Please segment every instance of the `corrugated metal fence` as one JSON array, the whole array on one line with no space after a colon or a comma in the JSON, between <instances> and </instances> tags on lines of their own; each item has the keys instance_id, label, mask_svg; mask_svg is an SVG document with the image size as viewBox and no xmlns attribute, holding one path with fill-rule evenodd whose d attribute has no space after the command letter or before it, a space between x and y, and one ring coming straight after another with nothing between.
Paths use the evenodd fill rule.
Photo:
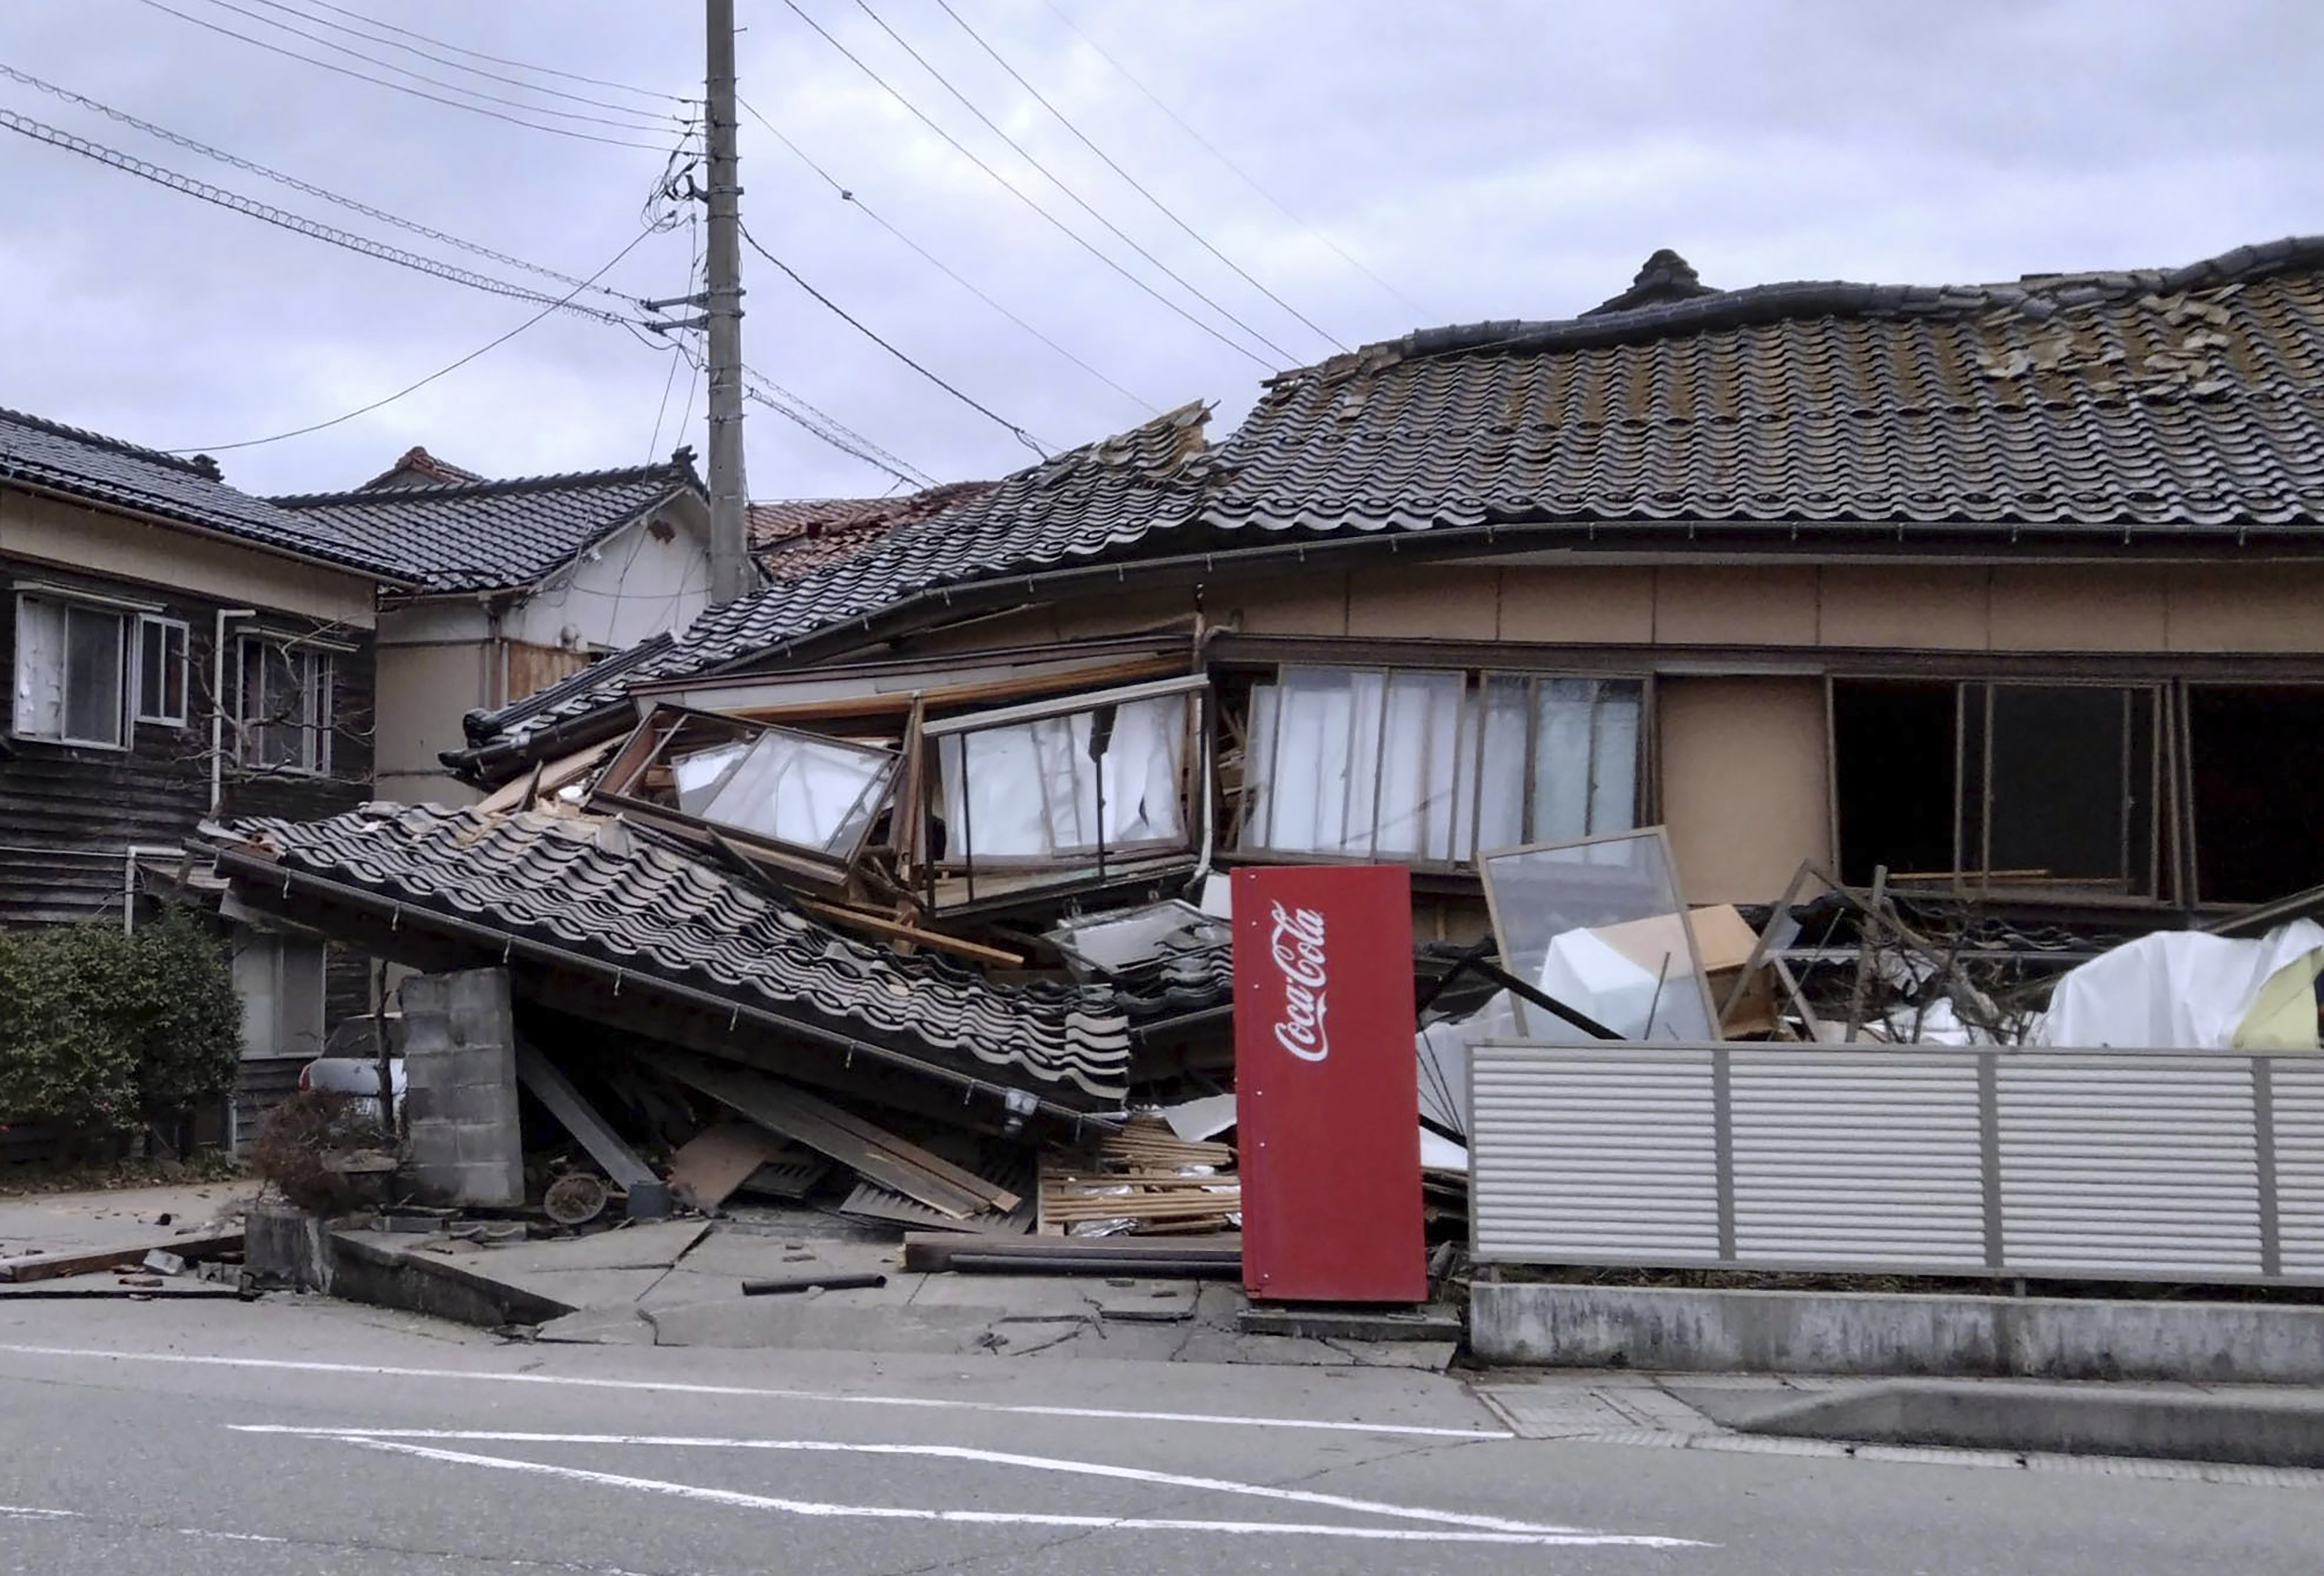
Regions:
<instances>
[{"instance_id":1,"label":"corrugated metal fence","mask_svg":"<svg viewBox=\"0 0 2324 1576\"><path fill-rule=\"evenodd\" d=\"M2022 1276L2070 1278L2324 1283L2324 1055L2245 1053L1683 1046L1578 1047L1509 1041L1475 1047L1471 1075L1472 1248L1480 1262Z\"/></svg>"}]
</instances>

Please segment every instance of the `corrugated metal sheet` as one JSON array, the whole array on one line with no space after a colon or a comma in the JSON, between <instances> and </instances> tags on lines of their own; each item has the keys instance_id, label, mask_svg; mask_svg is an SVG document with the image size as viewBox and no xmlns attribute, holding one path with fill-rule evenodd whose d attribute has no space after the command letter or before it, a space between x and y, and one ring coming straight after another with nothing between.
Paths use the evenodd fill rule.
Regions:
<instances>
[{"instance_id":1,"label":"corrugated metal sheet","mask_svg":"<svg viewBox=\"0 0 2324 1576\"><path fill-rule=\"evenodd\" d=\"M2282 1248L2282 1272L2288 1276L2324 1279L2324 1064L2277 1057L2271 1066L2277 1209Z\"/></svg>"},{"instance_id":2,"label":"corrugated metal sheet","mask_svg":"<svg viewBox=\"0 0 2324 1576\"><path fill-rule=\"evenodd\" d=\"M2324 1281L2324 1060L2312 1054L1768 1047L1738 1045L1602 1048L1502 1042L1474 1048L1471 1120L1473 1249L1481 1261L2034 1275L2068 1278Z\"/></svg>"},{"instance_id":3,"label":"corrugated metal sheet","mask_svg":"<svg viewBox=\"0 0 2324 1576\"><path fill-rule=\"evenodd\" d=\"M1647 1052L1567 1056L1560 1046L1494 1045L1476 1048L1471 1074L1472 1119L1491 1123L1490 1142L1472 1145L1472 1222L1478 1258L1521 1260L1541 1257L1590 1258L1641 1252L1655 1262L1712 1262L1720 1258L1719 1199L1711 1058Z\"/></svg>"}]
</instances>

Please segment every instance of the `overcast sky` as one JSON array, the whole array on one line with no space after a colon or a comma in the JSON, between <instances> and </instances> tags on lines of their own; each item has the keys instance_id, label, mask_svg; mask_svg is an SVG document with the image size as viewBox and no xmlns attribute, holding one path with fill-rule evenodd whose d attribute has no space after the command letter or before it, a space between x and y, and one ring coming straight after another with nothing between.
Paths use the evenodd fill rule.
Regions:
<instances>
[{"instance_id":1,"label":"overcast sky","mask_svg":"<svg viewBox=\"0 0 2324 1576\"><path fill-rule=\"evenodd\" d=\"M967 396L1053 447L1086 442L1194 398L1215 401L1221 437L1271 372L1426 324L1572 315L1621 290L1653 248L1674 246L1720 287L1813 277L1930 283L2013 278L2025 272L2182 264L2247 242L2324 229L2324 166L2313 137L2315 85L2324 78L2324 5L2291 0L840 0L797 4L909 103L1151 292L1111 269L976 168L779 0L738 0L742 95L863 205L852 204L748 115L742 128L744 219L759 242L855 318ZM699 378L619 327L558 313L410 395L321 432L229 450L388 397L514 328L540 309L294 235L0 128L0 404L163 447L210 447L239 486L263 493L355 486L413 444L493 476L632 465L706 439ZM589 277L635 239L704 73L697 0L0 0L0 63L231 154L559 274ZM918 471L939 479L1005 475L1031 457L1011 433L925 380L746 251L745 362ZM567 285L410 235L1 77L0 108L292 213L561 296ZM745 429L754 498L881 493L894 479L752 403ZM683 295L698 229L683 218L640 241L602 281L632 298ZM526 128L283 58L218 29L506 114L640 146L614 146ZM521 110L396 75L274 23L472 91L520 101ZM1161 205L1158 209L1002 69L979 38ZM1056 345L1053 349L881 226L864 207ZM927 66L1019 143L1038 167L976 118Z\"/></svg>"}]
</instances>

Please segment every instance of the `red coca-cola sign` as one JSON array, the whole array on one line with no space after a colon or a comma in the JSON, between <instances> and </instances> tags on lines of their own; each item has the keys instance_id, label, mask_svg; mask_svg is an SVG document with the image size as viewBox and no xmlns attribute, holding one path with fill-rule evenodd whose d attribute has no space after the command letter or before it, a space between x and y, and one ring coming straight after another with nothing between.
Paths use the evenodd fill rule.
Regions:
<instances>
[{"instance_id":1,"label":"red coca-cola sign","mask_svg":"<svg viewBox=\"0 0 2324 1576\"><path fill-rule=\"evenodd\" d=\"M1238 1120L1244 1218L1244 1282L1251 1295L1270 1300L1408 1303L1426 1297L1418 1135L1408 871L1398 866L1244 868L1233 875Z\"/></svg>"}]
</instances>

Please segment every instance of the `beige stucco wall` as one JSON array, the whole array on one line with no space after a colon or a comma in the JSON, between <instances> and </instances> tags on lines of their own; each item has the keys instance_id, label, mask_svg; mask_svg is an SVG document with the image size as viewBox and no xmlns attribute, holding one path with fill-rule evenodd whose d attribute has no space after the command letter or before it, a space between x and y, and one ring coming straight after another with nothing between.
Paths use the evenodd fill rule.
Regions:
<instances>
[{"instance_id":1,"label":"beige stucco wall","mask_svg":"<svg viewBox=\"0 0 2324 1576\"><path fill-rule=\"evenodd\" d=\"M1771 677L1658 679L1656 688L1663 814L1687 897L1693 903L1772 901L1804 859L1830 868L1831 835L1826 764L1825 688L1821 680Z\"/></svg>"},{"instance_id":2,"label":"beige stucco wall","mask_svg":"<svg viewBox=\"0 0 2324 1576\"><path fill-rule=\"evenodd\" d=\"M0 554L52 564L55 567L180 591L232 605L250 605L332 622L356 631L373 628L375 583L372 578L163 525L0 487Z\"/></svg>"},{"instance_id":3,"label":"beige stucco wall","mask_svg":"<svg viewBox=\"0 0 2324 1576\"><path fill-rule=\"evenodd\" d=\"M481 643L431 645L382 645L377 651L376 794L379 797L401 802L466 804L478 797L447 775L437 752L466 745L459 720L466 712L482 704Z\"/></svg>"}]
</instances>

